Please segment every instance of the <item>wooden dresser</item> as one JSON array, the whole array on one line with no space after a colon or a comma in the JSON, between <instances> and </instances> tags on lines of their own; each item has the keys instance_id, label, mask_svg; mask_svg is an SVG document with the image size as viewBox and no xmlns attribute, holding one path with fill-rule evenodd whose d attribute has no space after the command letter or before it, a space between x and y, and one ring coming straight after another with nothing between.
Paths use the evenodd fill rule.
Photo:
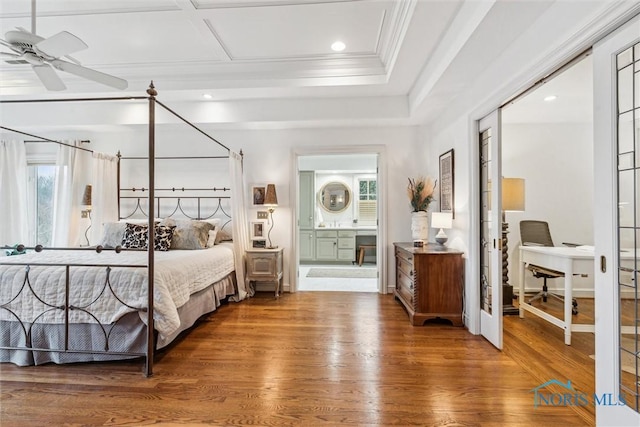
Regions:
<instances>
[{"instance_id":1,"label":"wooden dresser","mask_svg":"<svg viewBox=\"0 0 640 427\"><path fill-rule=\"evenodd\" d=\"M396 264L396 286L394 292L395 298L406 308L412 325L423 325L426 320L435 319L446 319L456 326L463 326L462 316L463 306L464 271L463 252L448 249L436 244L430 244L421 248L413 247L413 243L394 243Z\"/></svg>"}]
</instances>

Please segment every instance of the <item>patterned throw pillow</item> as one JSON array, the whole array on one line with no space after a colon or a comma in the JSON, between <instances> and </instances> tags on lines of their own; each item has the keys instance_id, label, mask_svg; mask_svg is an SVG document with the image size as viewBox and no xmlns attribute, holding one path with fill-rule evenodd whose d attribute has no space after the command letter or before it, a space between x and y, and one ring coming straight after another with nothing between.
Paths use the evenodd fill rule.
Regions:
<instances>
[{"instance_id":1,"label":"patterned throw pillow","mask_svg":"<svg viewBox=\"0 0 640 427\"><path fill-rule=\"evenodd\" d=\"M122 247L132 249L147 249L148 244L148 240L147 225L139 224L126 223L124 234L122 240Z\"/></svg>"},{"instance_id":2,"label":"patterned throw pillow","mask_svg":"<svg viewBox=\"0 0 640 427\"><path fill-rule=\"evenodd\" d=\"M174 226L156 225L155 230L154 242L155 250L163 251L167 251L170 249L173 235L176 227Z\"/></svg>"},{"instance_id":3,"label":"patterned throw pillow","mask_svg":"<svg viewBox=\"0 0 640 427\"><path fill-rule=\"evenodd\" d=\"M125 248L138 249L147 249L148 245L148 225L127 223L126 226L122 242L122 246ZM154 248L155 250L164 251L168 251L171 245L171 242L175 228L175 226L171 226L155 225Z\"/></svg>"}]
</instances>

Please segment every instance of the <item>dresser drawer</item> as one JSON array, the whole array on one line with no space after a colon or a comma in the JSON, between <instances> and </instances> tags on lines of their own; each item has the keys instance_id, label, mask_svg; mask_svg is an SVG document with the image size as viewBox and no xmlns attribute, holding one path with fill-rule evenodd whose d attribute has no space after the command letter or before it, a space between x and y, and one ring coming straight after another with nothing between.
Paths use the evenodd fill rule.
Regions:
<instances>
[{"instance_id":1,"label":"dresser drawer","mask_svg":"<svg viewBox=\"0 0 640 427\"><path fill-rule=\"evenodd\" d=\"M414 302L414 294L413 290L409 289L406 285L402 285L399 278L398 279L396 291L404 300L412 306L413 306Z\"/></svg>"},{"instance_id":2,"label":"dresser drawer","mask_svg":"<svg viewBox=\"0 0 640 427\"><path fill-rule=\"evenodd\" d=\"M414 282L412 279L405 275L401 272L397 272L396 277L396 287L398 288L402 288L409 292L413 293L414 291Z\"/></svg>"},{"instance_id":3,"label":"dresser drawer","mask_svg":"<svg viewBox=\"0 0 640 427\"><path fill-rule=\"evenodd\" d=\"M338 249L338 260L343 261L354 261L355 255L354 251L351 249Z\"/></svg>"},{"instance_id":4,"label":"dresser drawer","mask_svg":"<svg viewBox=\"0 0 640 427\"><path fill-rule=\"evenodd\" d=\"M356 234L356 232L355 231L345 230L338 230L338 237L343 238L354 238Z\"/></svg>"},{"instance_id":5,"label":"dresser drawer","mask_svg":"<svg viewBox=\"0 0 640 427\"><path fill-rule=\"evenodd\" d=\"M316 237L319 238L337 238L337 231L335 230L316 230Z\"/></svg>"},{"instance_id":6,"label":"dresser drawer","mask_svg":"<svg viewBox=\"0 0 640 427\"><path fill-rule=\"evenodd\" d=\"M409 262L405 259L401 258L397 257L399 258L396 258L397 269L398 271L403 273L407 276L411 278L415 277L414 276L414 268L413 264Z\"/></svg>"},{"instance_id":7,"label":"dresser drawer","mask_svg":"<svg viewBox=\"0 0 640 427\"><path fill-rule=\"evenodd\" d=\"M401 259L405 261L410 264L413 264L413 260L414 258L413 254L410 253L402 250L402 249L396 247L396 249L395 254L398 259Z\"/></svg>"},{"instance_id":8,"label":"dresser drawer","mask_svg":"<svg viewBox=\"0 0 640 427\"><path fill-rule=\"evenodd\" d=\"M351 238L338 238L338 248L341 249L355 249L355 239Z\"/></svg>"}]
</instances>

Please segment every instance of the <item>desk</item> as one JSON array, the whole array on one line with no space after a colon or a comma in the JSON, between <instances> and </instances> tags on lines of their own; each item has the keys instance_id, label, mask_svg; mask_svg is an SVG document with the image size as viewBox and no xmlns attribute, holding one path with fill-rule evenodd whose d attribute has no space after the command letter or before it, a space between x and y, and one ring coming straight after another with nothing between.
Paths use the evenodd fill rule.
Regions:
<instances>
[{"instance_id":1,"label":"desk","mask_svg":"<svg viewBox=\"0 0 640 427\"><path fill-rule=\"evenodd\" d=\"M592 251L581 250L571 247L554 247L520 246L519 276L520 280L519 291L519 315L522 319L526 310L565 330L565 345L571 345L571 332L594 332L594 324L572 324L572 280L574 274L583 274L594 275L594 255ZM557 318L525 302L524 285L525 264L529 263L565 273L564 284L564 319Z\"/></svg>"}]
</instances>

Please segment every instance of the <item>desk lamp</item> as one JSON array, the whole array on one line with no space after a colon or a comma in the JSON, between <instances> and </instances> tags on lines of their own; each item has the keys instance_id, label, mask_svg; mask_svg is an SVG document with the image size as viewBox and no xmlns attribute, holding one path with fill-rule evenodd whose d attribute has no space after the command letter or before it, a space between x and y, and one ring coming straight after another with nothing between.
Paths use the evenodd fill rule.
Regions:
<instances>
[{"instance_id":1,"label":"desk lamp","mask_svg":"<svg viewBox=\"0 0 640 427\"><path fill-rule=\"evenodd\" d=\"M274 225L273 221L273 217L272 215L275 209L278 205L276 190L274 184L268 184L266 190L265 198L264 201L264 205L267 209L269 213L270 217L271 225L268 232L268 236L269 244L268 249L274 249L278 246L273 246L270 237L271 230L272 230Z\"/></svg>"}]
</instances>

